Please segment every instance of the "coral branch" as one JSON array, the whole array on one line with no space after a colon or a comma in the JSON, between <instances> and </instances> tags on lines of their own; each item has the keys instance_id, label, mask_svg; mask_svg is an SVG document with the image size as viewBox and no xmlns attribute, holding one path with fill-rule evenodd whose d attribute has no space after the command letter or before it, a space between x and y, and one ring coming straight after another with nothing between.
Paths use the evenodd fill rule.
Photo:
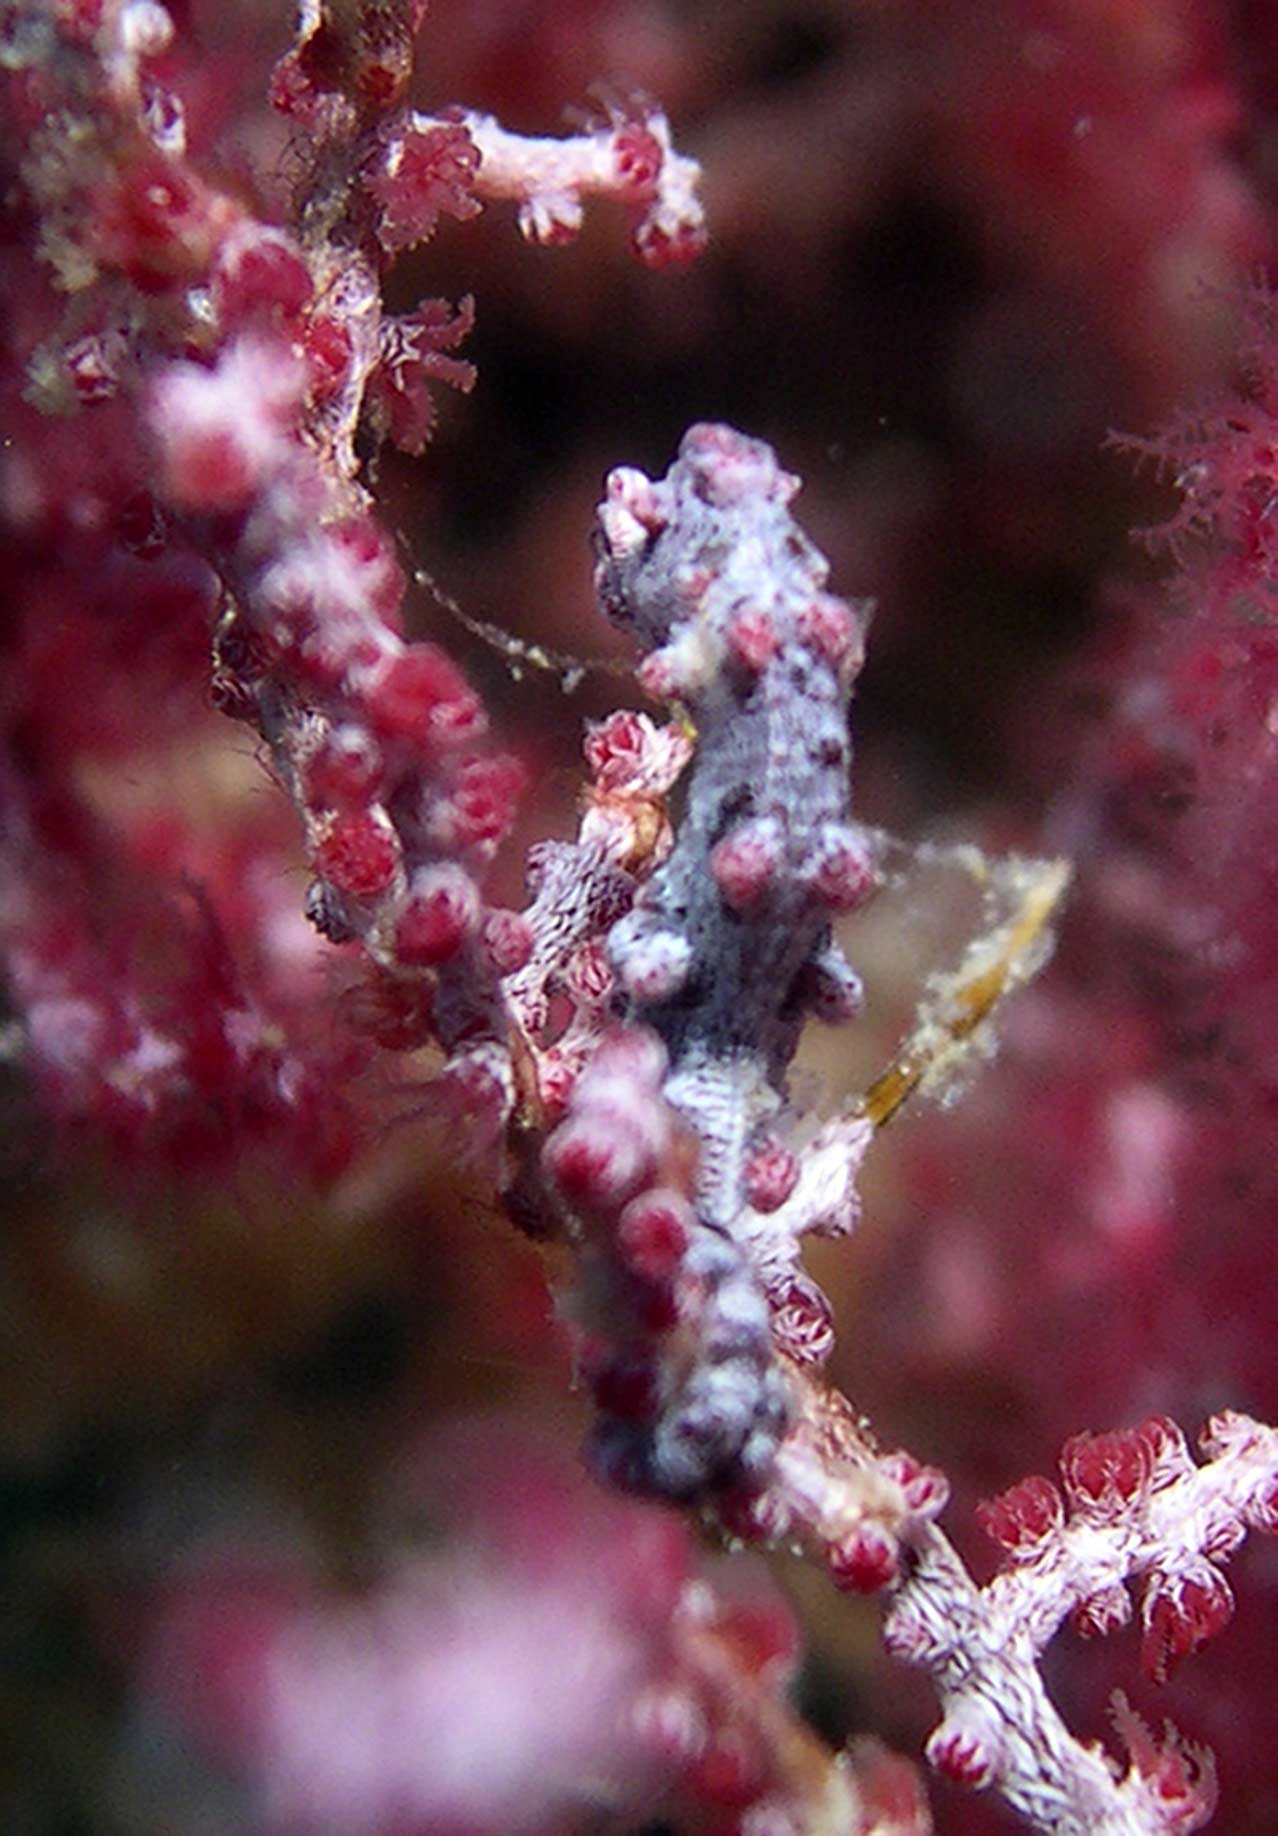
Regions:
<instances>
[{"instance_id":1,"label":"coral branch","mask_svg":"<svg viewBox=\"0 0 1278 1836\"><path fill-rule=\"evenodd\" d=\"M850 1023L863 993L837 932L886 878L894 845L853 814L849 710L870 608L828 590L829 564L791 514L798 485L766 444L718 423L693 425L664 477L615 468L597 513L595 583L603 614L635 642L637 681L668 718L621 710L588 726L578 832L531 845L524 910L494 903L491 872L530 772L489 736L488 714L457 661L409 628L396 546L379 519L371 458L385 442L418 456L436 427L435 385L470 391L471 293L386 306L391 269L439 228L510 203L524 239L549 246L576 237L595 197L618 203L645 264L677 264L705 247L697 162L674 149L666 116L646 102L620 103L563 139L518 135L476 109L410 105L424 0L301 0L293 35L236 133L284 157L256 174L210 150L191 14L147 0L16 0L0 9L11 240L0 250L12 384L0 487L22 545L0 718L0 932L16 1023L2 1031L58 1122L107 1144L119 1164L232 1183L251 1159L319 1184L350 1168L381 1053L430 1048L426 1105L498 1162L506 1210L566 1266L561 1307L578 1376L597 1404L592 1460L617 1486L691 1509L735 1538L807 1551L845 1593L882 1594L889 1649L930 1673L942 1703L927 1755L946 1779L995 1791L1043 1832L1136 1836L1200 1828L1214 1802L1210 1758L1116 1704L1127 1770L1071 1735L1044 1689L1040 1660L1065 1623L1091 1637L1139 1620L1144 1674L1159 1683L1228 1624L1235 1605L1224 1567L1249 1530L1278 1530L1278 1431L1229 1412L1208 1424L1198 1465L1168 1419L1066 1443L1057 1481L1031 1476L980 1511L1008 1563L979 1588L937 1524L950 1488L940 1469L885 1445L828 1376L835 1314L802 1261L808 1237L844 1237L858 1223L860 1168L886 1122L984 1054L998 1007L1042 967L1071 872L1066 863L920 847L916 859L956 858L984 893L983 931L952 970L931 975L909 1036L865 1095L830 1112L804 1105L792 1067L808 1022ZM658 1504L583 1498L563 1517L559 1476L518 1469L488 1556L396 1555L356 1604L319 1579L262 1619L191 1719L248 1701L269 1827L533 1829L586 1815L678 1820L738 1836L925 1831L928 1815L908 1777L872 1754L846 1767L803 1730L780 1696L795 1653L785 1614L735 1606ZM1178 422L1154 453L1173 465L1183 508L1168 532L1219 631L1207 668L1236 670L1244 625L1262 649L1275 561L1275 319L1258 298L1243 396ZM225 816L201 759L202 690L247 728L300 834L308 891L299 898L276 817ZM142 809L155 778L185 768L201 779L204 830L171 798ZM1274 721L1259 672L1249 795L1264 804ZM1097 124L1070 102L1058 138L1072 173ZM1156 1091L1139 1152L1146 1187L1170 1131ZM335 964L348 978L338 1027L323 988ZM961 353L1007 335L975 318ZM538 1693L547 1652L564 1689ZM513 637L506 656L558 661ZM973 391L946 388L971 420Z\"/></svg>"},{"instance_id":2,"label":"coral branch","mask_svg":"<svg viewBox=\"0 0 1278 1836\"><path fill-rule=\"evenodd\" d=\"M485 200L516 201L519 229L527 239L547 246L575 239L583 222L583 199L590 195L614 196L627 205L632 221L632 241L636 253L650 266L661 267L693 260L705 245L705 219L696 193L701 171L696 161L673 150L668 121L659 110L616 111L596 130L561 139L520 136L505 129L491 116L462 110L442 122L414 115L413 130L420 135L438 134L454 122L464 128L479 159L472 180L475 195Z\"/></svg>"},{"instance_id":3,"label":"coral branch","mask_svg":"<svg viewBox=\"0 0 1278 1836\"><path fill-rule=\"evenodd\" d=\"M645 260L695 252L701 238L695 163L676 153L660 113L620 114L592 136L525 142L477 115L428 118L405 107L422 5L303 0L293 45L274 68L270 101L295 124L296 225L280 228L200 171L171 110L158 110L150 64L174 45L174 25L161 5L106 0L82 31L74 7L7 20L5 67L22 111L35 99L56 126L33 129L21 171L44 257L75 302L30 359L30 398L46 412L69 413L117 401L127 438L122 467L152 547L185 547L211 570L221 597L212 689L217 706L256 727L300 816L315 877L306 911L324 937L363 944L371 978L361 1010L377 1040L400 1048L442 1042L454 1095L495 1139L515 1104L513 1018L498 982L518 954L508 916L485 905L479 884L511 818L524 774L514 761L483 748L486 714L459 669L434 646L406 641L400 616L405 582L376 516L360 460L382 438L419 453L434 424L433 383L469 390L475 371L456 351L473 323L473 302L429 300L398 316L383 309L382 277L396 254L431 235L441 214L471 217L486 197L519 195L536 217L549 184L558 198L604 189L628 200Z\"/></svg>"},{"instance_id":4,"label":"coral branch","mask_svg":"<svg viewBox=\"0 0 1278 1836\"><path fill-rule=\"evenodd\" d=\"M1098 1751L1070 1737L1046 1694L1036 1666L1043 1650L1067 1618L1088 1635L1125 1624L1133 1609L1124 1584L1135 1582L1142 1600L1144 1666L1156 1679L1225 1625L1232 1605L1221 1567L1250 1530L1278 1531L1278 1431L1229 1411L1210 1420L1200 1439L1207 1464L1194 1465L1178 1428L1160 1417L1129 1433L1077 1437L1063 1450L1061 1468L1065 1498L1046 1479L1027 1480L982 1509L984 1525L1010 1553L1012 1566L978 1589L942 1532L930 1525L912 1538L911 1562L889 1606L884 1633L892 1653L929 1670L941 1697L945 1716L929 1741L929 1759L949 1777L976 1787L995 1786L1036 1828L1065 1836L1194 1830L1205 1824L1215 1803L1211 1762L1171 1737L1158 1747L1124 1709L1117 1718L1132 1760L1123 1776Z\"/></svg>"}]
</instances>

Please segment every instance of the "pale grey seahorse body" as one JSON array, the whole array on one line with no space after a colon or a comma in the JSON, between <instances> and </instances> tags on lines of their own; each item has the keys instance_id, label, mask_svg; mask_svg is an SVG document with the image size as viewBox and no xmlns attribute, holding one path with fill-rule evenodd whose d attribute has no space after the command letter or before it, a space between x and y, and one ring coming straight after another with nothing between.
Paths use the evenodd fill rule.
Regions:
<instances>
[{"instance_id":1,"label":"pale grey seahorse body","mask_svg":"<svg viewBox=\"0 0 1278 1836\"><path fill-rule=\"evenodd\" d=\"M856 981L831 938L830 913L855 903L871 882L866 846L851 821L848 701L861 654L865 611L824 591L829 565L789 514L797 481L781 470L770 447L720 426L691 428L666 478L654 482L625 467L611 475L599 521L597 587L605 612L649 650L640 674L650 688L683 702L697 725L697 746L674 850L609 937L609 950L632 1017L657 1031L670 1057L667 1094L701 1145L698 1208L706 1222L728 1231L743 1202L743 1169L751 1141L779 1106L805 1012L839 989L854 999ZM749 874L755 860L771 864L758 889Z\"/></svg>"}]
</instances>

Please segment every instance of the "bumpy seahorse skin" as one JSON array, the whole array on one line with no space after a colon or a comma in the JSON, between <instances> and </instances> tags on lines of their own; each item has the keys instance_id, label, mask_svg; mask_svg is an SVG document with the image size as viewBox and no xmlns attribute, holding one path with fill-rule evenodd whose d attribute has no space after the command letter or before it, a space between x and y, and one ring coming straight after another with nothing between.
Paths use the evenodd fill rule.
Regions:
<instances>
[{"instance_id":1,"label":"bumpy seahorse skin","mask_svg":"<svg viewBox=\"0 0 1278 1836\"><path fill-rule=\"evenodd\" d=\"M874 882L869 852L850 815L849 695L861 661L866 608L827 593L828 563L789 514L798 481L782 470L768 445L718 425L690 429L666 478L655 482L630 467L612 471L599 515L596 586L604 611L647 649L639 677L651 692L684 704L697 728L697 750L675 848L609 938L609 954L628 1002L628 1016L659 1034L671 1060L665 1093L699 1141L698 1211L705 1222L729 1230L747 1204L749 1160L781 1101L784 1079L806 1012L843 1019L856 1009L860 985L831 938L830 917L860 904Z\"/></svg>"}]
</instances>

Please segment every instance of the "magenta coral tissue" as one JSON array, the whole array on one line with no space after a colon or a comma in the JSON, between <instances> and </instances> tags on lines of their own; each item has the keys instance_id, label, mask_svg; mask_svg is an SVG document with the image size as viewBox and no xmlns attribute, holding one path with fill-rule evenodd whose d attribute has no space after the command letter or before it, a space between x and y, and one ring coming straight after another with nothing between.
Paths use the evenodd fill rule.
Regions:
<instances>
[{"instance_id":1,"label":"magenta coral tissue","mask_svg":"<svg viewBox=\"0 0 1278 1836\"><path fill-rule=\"evenodd\" d=\"M1242 9L1153 0L1138 6L655 6L644 0L299 0L0 0L0 495L7 602L0 645L0 1093L6 1126L0 1516L16 1564L3 1642L22 1772L53 1781L48 1805L5 1780L6 1826L261 1836L932 1836L926 1778L953 1836L983 1836L1008 1809L1043 1836L1189 1836L1228 1791L1251 1794L1227 1836L1266 1828L1274 1581L1243 1545L1278 1528L1271 1313L1278 728L1278 311L1253 285L1234 386L1185 280L1260 259L1276 64ZM1103 501L1096 417L1108 389L1119 425L1160 399L1169 433L1130 444L1174 476L1172 615L1149 629L1096 557L1133 508ZM1106 1638L1195 1739L1094 1690ZM599 98L568 132L540 131L581 94ZM776 1592L801 1559L820 1586ZM1210 1416L1194 1451L1174 1422Z\"/></svg>"}]
</instances>

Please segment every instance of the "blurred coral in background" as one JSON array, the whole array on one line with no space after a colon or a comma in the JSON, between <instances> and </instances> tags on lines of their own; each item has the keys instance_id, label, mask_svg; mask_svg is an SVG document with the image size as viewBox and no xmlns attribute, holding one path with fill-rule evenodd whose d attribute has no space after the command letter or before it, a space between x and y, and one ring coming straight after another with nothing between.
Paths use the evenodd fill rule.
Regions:
<instances>
[{"instance_id":1,"label":"blurred coral in background","mask_svg":"<svg viewBox=\"0 0 1278 1836\"><path fill-rule=\"evenodd\" d=\"M498 1836L987 1832L1019 1827L999 1792L1045 1829L1174 1829L1211 1828L1251 1836L1276 1819L1278 1544L1243 1532L1275 1528L1274 1129L1278 1122L1278 600L1278 13L1261 1L473 0L0 0L0 494L6 591L0 683L0 929L4 1113L3 1822L33 1836ZM876 1134L860 1102L972 940L1003 921L997 860L1035 856L1073 863L1051 963L998 1014L998 1048ZM1042 1677L1079 1742L1043 1754L1040 1802L1014 1749L1038 1702L990 1722L982 1689L1021 1689ZM826 752L781 827L736 820L784 746L818 733ZM713 1045L754 1027L767 1066L727 1111ZM741 712L782 696L804 683L760 739ZM853 810L840 711L855 677ZM1178 1435L1210 1419L1198 1466Z\"/></svg>"}]
</instances>

